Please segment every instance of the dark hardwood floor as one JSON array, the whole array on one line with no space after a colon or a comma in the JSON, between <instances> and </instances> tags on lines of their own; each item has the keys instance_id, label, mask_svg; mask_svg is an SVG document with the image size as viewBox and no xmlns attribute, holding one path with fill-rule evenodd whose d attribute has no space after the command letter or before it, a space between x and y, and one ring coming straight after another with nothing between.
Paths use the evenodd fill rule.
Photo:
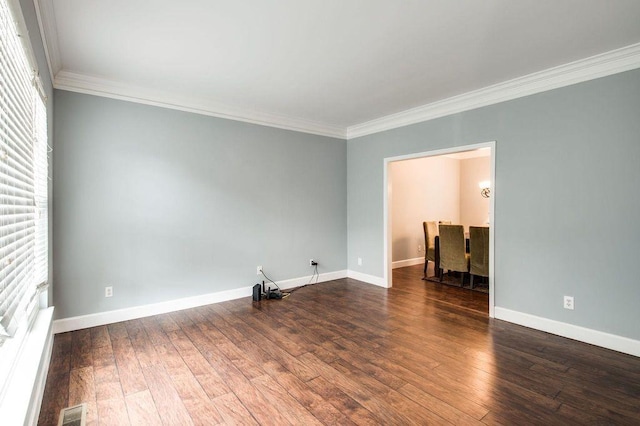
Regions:
<instances>
[{"instance_id":1,"label":"dark hardwood floor","mask_svg":"<svg viewBox=\"0 0 640 426\"><path fill-rule=\"evenodd\" d=\"M488 318L487 295L423 281L408 268L394 270L394 288L384 289L346 278L300 289L284 300L270 300L254 303L248 298L183 311L56 335L39 424L55 426L60 408L84 402L89 406L89 424L121 425L242 424L304 425L321 424L505 424L640 424L640 359Z\"/></svg>"},{"instance_id":2,"label":"dark hardwood floor","mask_svg":"<svg viewBox=\"0 0 640 426\"><path fill-rule=\"evenodd\" d=\"M419 286L421 281L423 284L421 288L424 290L424 299L426 303L431 303L446 304L475 311L484 314L488 314L489 310L489 294L476 291L472 291L468 289L469 283L465 283L467 289L456 286L462 281L458 278L450 279L455 285L440 284L433 281L423 281L423 265L414 265L393 270L393 286L395 287L400 285ZM436 279L430 275L430 278Z\"/></svg>"}]
</instances>

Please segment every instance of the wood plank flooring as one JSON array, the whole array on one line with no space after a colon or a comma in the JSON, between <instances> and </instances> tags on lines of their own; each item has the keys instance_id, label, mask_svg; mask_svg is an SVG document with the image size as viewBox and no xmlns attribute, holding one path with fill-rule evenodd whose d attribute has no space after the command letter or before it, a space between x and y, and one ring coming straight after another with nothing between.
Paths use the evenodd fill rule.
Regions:
<instances>
[{"instance_id":1,"label":"wood plank flooring","mask_svg":"<svg viewBox=\"0 0 640 426\"><path fill-rule=\"evenodd\" d=\"M488 318L488 295L420 280L421 267L395 269L393 289L385 289L348 279L301 288L284 300L270 300L254 303L249 298L57 335L38 424L55 425L61 408L86 401L90 425L203 425L232 424L296 425L515 424L640 424L640 359Z\"/></svg>"}]
</instances>

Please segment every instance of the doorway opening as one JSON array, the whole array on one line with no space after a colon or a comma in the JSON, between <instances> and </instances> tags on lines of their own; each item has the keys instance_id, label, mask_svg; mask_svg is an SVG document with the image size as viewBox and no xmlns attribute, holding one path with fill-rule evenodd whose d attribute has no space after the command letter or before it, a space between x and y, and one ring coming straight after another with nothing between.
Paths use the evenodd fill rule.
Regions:
<instances>
[{"instance_id":1,"label":"doorway opening","mask_svg":"<svg viewBox=\"0 0 640 426\"><path fill-rule=\"evenodd\" d=\"M494 241L495 223L494 216L495 194L495 141L388 158L384 159L384 280L387 287L392 287L394 266L421 274L424 263L424 236L421 221L441 220L464 225L468 233L468 226L489 226L489 273L488 281L489 301L488 312L490 317L494 316L495 277L494 272ZM429 213L421 216L420 208ZM397 202L394 209L394 192ZM427 172L422 167L430 167ZM429 273L433 274L430 266Z\"/></svg>"}]
</instances>

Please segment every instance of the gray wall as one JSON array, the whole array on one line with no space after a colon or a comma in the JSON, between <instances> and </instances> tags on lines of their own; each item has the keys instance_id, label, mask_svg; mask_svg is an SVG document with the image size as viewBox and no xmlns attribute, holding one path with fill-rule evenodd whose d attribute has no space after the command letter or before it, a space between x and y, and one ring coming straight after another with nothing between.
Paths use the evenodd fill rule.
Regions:
<instances>
[{"instance_id":1,"label":"gray wall","mask_svg":"<svg viewBox=\"0 0 640 426\"><path fill-rule=\"evenodd\" d=\"M265 272L275 281L310 275L309 258L318 259L320 273L346 269L347 212L346 207L346 141L92 96L55 90L54 224L55 282L54 300L58 319L250 286L257 282L256 265L263 265ZM104 286L114 286L113 298L104 298Z\"/></svg>"},{"instance_id":2,"label":"gray wall","mask_svg":"<svg viewBox=\"0 0 640 426\"><path fill-rule=\"evenodd\" d=\"M495 218L495 300L497 306L640 340L639 280L637 268L640 245L640 80L640 69L418 124L348 141L348 269L383 277L383 158L496 140ZM562 295L575 296L575 311L562 309ZM363 266L357 266L357 257L363 257Z\"/></svg>"}]
</instances>

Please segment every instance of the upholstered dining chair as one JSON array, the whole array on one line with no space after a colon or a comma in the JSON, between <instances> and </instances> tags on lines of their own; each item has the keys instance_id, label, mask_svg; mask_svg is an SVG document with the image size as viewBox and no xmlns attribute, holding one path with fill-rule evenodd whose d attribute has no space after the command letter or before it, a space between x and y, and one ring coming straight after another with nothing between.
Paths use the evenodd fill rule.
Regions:
<instances>
[{"instance_id":1,"label":"upholstered dining chair","mask_svg":"<svg viewBox=\"0 0 640 426\"><path fill-rule=\"evenodd\" d=\"M489 227L479 227L469 226L470 264L470 285L472 289L474 286L474 275L485 277L489 277Z\"/></svg>"},{"instance_id":2,"label":"upholstered dining chair","mask_svg":"<svg viewBox=\"0 0 640 426\"><path fill-rule=\"evenodd\" d=\"M462 225L439 225L439 232L440 268L440 283L443 279L444 270L454 271L462 273L462 285L464 285L464 277L469 271L469 256L466 252L464 233L464 229Z\"/></svg>"},{"instance_id":3,"label":"upholstered dining chair","mask_svg":"<svg viewBox=\"0 0 640 426\"><path fill-rule=\"evenodd\" d=\"M425 245L424 243L425 251L424 273L423 280L427 279L427 272L428 262L430 261L435 263L435 238L437 234L437 225L435 221L430 221L428 222L423 222ZM438 275L438 270L434 272Z\"/></svg>"}]
</instances>

